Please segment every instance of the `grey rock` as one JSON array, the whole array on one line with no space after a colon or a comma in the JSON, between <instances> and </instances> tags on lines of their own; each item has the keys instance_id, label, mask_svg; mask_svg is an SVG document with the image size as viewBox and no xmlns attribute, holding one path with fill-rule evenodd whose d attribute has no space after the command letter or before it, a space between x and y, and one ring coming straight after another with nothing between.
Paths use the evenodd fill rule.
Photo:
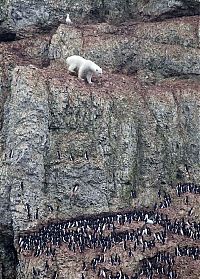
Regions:
<instances>
[{"instance_id":1,"label":"grey rock","mask_svg":"<svg viewBox=\"0 0 200 279\"><path fill-rule=\"evenodd\" d=\"M198 35L196 31L198 24L194 17L194 22L185 22L186 19L173 22L164 23L159 23L153 26L147 23L141 28L144 28L140 37L138 30L142 31L140 27L130 26L126 38L124 38L123 30L127 30L127 26L122 27L121 33L112 29L106 34L97 28L95 34L94 27L88 27L87 31L82 32L78 29L61 25L52 39L49 50L49 58L58 60L65 61L68 56L75 55L81 55L86 58L93 60L102 67L108 67L116 71L134 72L141 69L147 68L154 72L158 72L166 76L177 75L198 75L200 72L200 51L198 47ZM190 30L187 37L185 31ZM88 37L87 43L85 43L85 37ZM111 35L115 31L115 38ZM181 24L181 27L177 27L176 24ZM191 46L186 49L185 46Z\"/></svg>"},{"instance_id":2,"label":"grey rock","mask_svg":"<svg viewBox=\"0 0 200 279\"><path fill-rule=\"evenodd\" d=\"M61 23L65 23L66 14L69 13L74 23L103 22L108 21L119 22L123 22L124 20L133 19L137 20L143 18L147 20L172 17L183 15L199 15L200 5L199 0L152 0L148 1L142 0L138 1L134 0L126 1L121 0L103 1L98 0L92 2L87 0L81 1L76 0L68 2L63 0L53 1L47 1L39 2L35 0L34 1L14 0L5 0L1 1L0 16L1 23L0 34L4 30L17 32L21 29L27 29L31 26L39 27L43 29L48 27L57 26Z\"/></svg>"},{"instance_id":3,"label":"grey rock","mask_svg":"<svg viewBox=\"0 0 200 279\"><path fill-rule=\"evenodd\" d=\"M200 105L198 96L199 82L189 81L168 80L152 86L143 86L131 77L125 77L114 74L106 75L104 83L92 89L92 95L88 93L89 88L64 72L61 82L55 75L56 71L42 70L29 66L27 67L16 67L13 72L10 97L5 105L3 132L5 139L5 153L10 154L3 163L4 175L1 184L1 190L9 196L4 197L10 208L8 216L1 215L2 221L11 219L11 213L17 248L17 236L20 231L26 231L32 229L39 224L43 224L50 220L60 220L84 214L91 214L110 211L115 211L129 207L151 205L156 199L156 193L154 189L159 188L161 183L168 185L173 181L190 179L194 181L199 181L199 132L198 118ZM26 264L22 255L20 261L23 267L19 273L31 279L32 273L25 274ZM130 198L130 191L134 186L139 196L135 201ZM30 205L30 219L27 213L26 202ZM78 185L77 192L73 192L74 185ZM59 258L58 261L60 265L65 259ZM67 262L63 268L63 273L68 267ZM69 278L75 278L76 273L72 273ZM36 217L36 211L38 207L39 220ZM36 266L42 270L42 262ZM54 210L49 210L50 205Z\"/></svg>"}]
</instances>

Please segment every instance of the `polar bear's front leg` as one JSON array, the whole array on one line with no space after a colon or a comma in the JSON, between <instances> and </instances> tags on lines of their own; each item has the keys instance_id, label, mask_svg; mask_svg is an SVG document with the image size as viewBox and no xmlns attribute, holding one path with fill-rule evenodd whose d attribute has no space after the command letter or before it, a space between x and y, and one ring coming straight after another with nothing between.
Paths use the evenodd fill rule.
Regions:
<instances>
[{"instance_id":1,"label":"polar bear's front leg","mask_svg":"<svg viewBox=\"0 0 200 279\"><path fill-rule=\"evenodd\" d=\"M78 71L78 78L82 80L84 80L84 67L81 66Z\"/></svg>"},{"instance_id":2,"label":"polar bear's front leg","mask_svg":"<svg viewBox=\"0 0 200 279\"><path fill-rule=\"evenodd\" d=\"M93 83L92 82L91 80L92 76L92 73L87 73L87 74L86 78L89 84Z\"/></svg>"},{"instance_id":3,"label":"polar bear's front leg","mask_svg":"<svg viewBox=\"0 0 200 279\"><path fill-rule=\"evenodd\" d=\"M75 73L76 65L75 64L71 64L68 68L69 72L74 73Z\"/></svg>"}]
</instances>

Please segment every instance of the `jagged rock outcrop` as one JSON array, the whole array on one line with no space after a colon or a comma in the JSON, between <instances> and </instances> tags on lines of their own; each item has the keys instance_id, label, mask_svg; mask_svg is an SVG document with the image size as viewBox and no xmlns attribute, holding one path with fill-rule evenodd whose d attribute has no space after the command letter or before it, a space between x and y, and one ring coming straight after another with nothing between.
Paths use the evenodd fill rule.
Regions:
<instances>
[{"instance_id":1,"label":"jagged rock outcrop","mask_svg":"<svg viewBox=\"0 0 200 279\"><path fill-rule=\"evenodd\" d=\"M50 58L59 59L65 61L68 56L74 54L79 54L93 59L103 66L116 71L120 71L124 70L129 73L144 69L148 69L154 72L162 74L166 76L185 75L198 75L200 72L199 61L200 57L199 44L199 40L197 32L199 25L199 17L187 18L170 21L165 21L165 24L161 23L153 24L146 23L133 25L125 24L120 28L108 26L105 24L98 27L89 27L84 30L79 30L65 27L65 25L61 25L58 29L56 33L52 38L52 42L49 51ZM101 52L105 56L102 61Z\"/></svg>"},{"instance_id":2,"label":"jagged rock outcrop","mask_svg":"<svg viewBox=\"0 0 200 279\"><path fill-rule=\"evenodd\" d=\"M37 0L31 1L17 0L1 0L0 4L0 16L1 26L0 31L4 34L6 33L8 37L14 32L23 36L26 36L20 29L28 29L31 27L40 28L44 30L65 22L66 15L69 11L74 22L78 23L83 22L87 23L99 21L100 22L110 21L117 22L122 22L129 19L140 20L142 19L149 20L169 18L177 16L186 16L199 15L200 5L198 0L139 0L141 1L133 0L124 1L122 0L115 1L103 0L92 1L86 0L80 2L79 0L69 1L60 0L52 1L46 1L38 2Z\"/></svg>"},{"instance_id":3,"label":"jagged rock outcrop","mask_svg":"<svg viewBox=\"0 0 200 279\"><path fill-rule=\"evenodd\" d=\"M32 266L43 269L44 258L31 259L31 264L19 253L18 238L19 234L36 228L49 221L61 220L86 214L89 215L104 212L113 212L129 208L147 206L151 207L157 199L157 189L161 187L167 190L172 183L190 181L200 184L199 159L199 141L200 133L199 118L200 110L199 83L200 65L199 0L166 1L93 1L74 1L69 3L64 1L45 1L41 4L36 1L4 1L0 5L0 30L2 42L0 46L0 115L1 119L0 142L0 277L6 278L33 278ZM93 60L103 68L103 78L95 78L92 87L69 74L65 63L66 57L73 54L78 54ZM65 260L65 249L52 264L52 270L60 270L60 278L64 278L69 266L68 278L77 278L81 271L71 272L72 266L77 267L73 257ZM75 24L71 26L64 25L65 14L69 11ZM131 198L131 190L137 191L137 199ZM195 218L199 219L200 213L197 204ZM110 21L117 24L109 24L104 21ZM52 278L50 271L46 278ZM82 23L93 23L88 26Z\"/></svg>"}]
</instances>

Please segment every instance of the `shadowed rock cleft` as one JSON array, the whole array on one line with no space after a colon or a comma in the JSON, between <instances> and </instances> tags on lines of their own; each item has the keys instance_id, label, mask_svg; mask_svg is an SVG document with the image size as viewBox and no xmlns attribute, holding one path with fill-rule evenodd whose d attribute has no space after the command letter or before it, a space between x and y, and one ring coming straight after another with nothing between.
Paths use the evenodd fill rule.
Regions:
<instances>
[{"instance_id":1,"label":"shadowed rock cleft","mask_svg":"<svg viewBox=\"0 0 200 279\"><path fill-rule=\"evenodd\" d=\"M0 34L0 42L6 42L15 41L17 39L16 34L17 33L11 32L8 32Z\"/></svg>"}]
</instances>

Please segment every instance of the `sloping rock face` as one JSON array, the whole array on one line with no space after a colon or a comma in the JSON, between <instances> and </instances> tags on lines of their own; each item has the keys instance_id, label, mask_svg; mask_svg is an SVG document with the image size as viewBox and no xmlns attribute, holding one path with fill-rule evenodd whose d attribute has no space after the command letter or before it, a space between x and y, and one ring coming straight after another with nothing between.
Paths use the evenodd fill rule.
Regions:
<instances>
[{"instance_id":1,"label":"sloping rock face","mask_svg":"<svg viewBox=\"0 0 200 279\"><path fill-rule=\"evenodd\" d=\"M85 22L85 23L92 22L103 22L107 21L118 22L122 22L128 19L140 20L142 19L146 20L170 18L176 16L199 15L200 5L199 0L139 0L141 1L133 0L124 1L122 0L115 1L103 0L90 1L86 0L81 1L77 0L67 1L63 0L47 1L40 1L34 0L30 1L18 0L0 0L0 10L1 32L8 35L13 32L20 33L20 30L33 26L36 28L47 29L52 26L57 26L61 23L65 23L66 13L70 12L71 16L76 23ZM23 31L22 34L24 36Z\"/></svg>"},{"instance_id":2,"label":"sloping rock face","mask_svg":"<svg viewBox=\"0 0 200 279\"><path fill-rule=\"evenodd\" d=\"M116 212L128 209L147 207L151 208L157 200L157 192L160 187L166 191L178 182L188 182L200 183L199 139L200 135L200 84L199 80L200 68L200 43L199 12L200 4L198 0L166 1L133 1L86 1L42 1L2 1L0 9L1 31L0 58L0 116L1 120L0 141L0 278L58 278L81 278L80 258L61 247L50 261L50 269L44 264L49 259L44 256L35 257L27 252L21 253L18 240L20 235L36 230L48 222L56 222L85 215L89 216L106 212ZM66 59L71 54L78 54L94 61L103 68L103 77L94 79L94 83L90 86L67 72ZM71 26L64 25L65 14L69 11L75 24ZM200 214L197 201L195 218L199 218ZM133 191L137 193L137 197L133 199L131 195ZM92 254L86 257L91 261ZM141 254L136 261L143 259ZM133 263L127 263L130 269ZM105 23L109 21L118 24Z\"/></svg>"}]
</instances>

